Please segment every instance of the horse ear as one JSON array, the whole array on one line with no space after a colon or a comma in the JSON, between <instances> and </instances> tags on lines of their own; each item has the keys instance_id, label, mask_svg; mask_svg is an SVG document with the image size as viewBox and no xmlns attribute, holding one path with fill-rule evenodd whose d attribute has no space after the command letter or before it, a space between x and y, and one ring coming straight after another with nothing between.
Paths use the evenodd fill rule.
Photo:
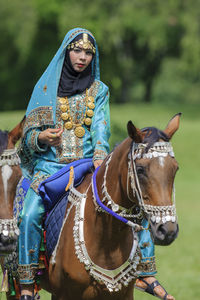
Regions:
<instances>
[{"instance_id":1,"label":"horse ear","mask_svg":"<svg viewBox=\"0 0 200 300\"><path fill-rule=\"evenodd\" d=\"M141 143L143 139L143 135L141 131L137 128L136 128L132 122L133 121L129 121L127 124L127 129L129 137L135 141L137 143Z\"/></svg>"},{"instance_id":2,"label":"horse ear","mask_svg":"<svg viewBox=\"0 0 200 300\"><path fill-rule=\"evenodd\" d=\"M170 139L171 139L174 133L178 130L180 121L180 117L182 113L179 113L175 115L169 122L167 126L164 131L165 135L166 133L169 138Z\"/></svg>"},{"instance_id":3,"label":"horse ear","mask_svg":"<svg viewBox=\"0 0 200 300\"><path fill-rule=\"evenodd\" d=\"M26 118L25 116L24 116L20 123L13 129L8 133L10 134L8 134L11 139L11 140L14 146L18 140L22 137L23 129Z\"/></svg>"}]
</instances>

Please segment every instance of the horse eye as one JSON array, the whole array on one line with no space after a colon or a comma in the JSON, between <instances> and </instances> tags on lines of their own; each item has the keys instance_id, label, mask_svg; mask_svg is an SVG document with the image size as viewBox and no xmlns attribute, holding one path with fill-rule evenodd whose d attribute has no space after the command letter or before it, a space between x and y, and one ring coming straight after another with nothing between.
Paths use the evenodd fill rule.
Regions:
<instances>
[{"instance_id":1,"label":"horse eye","mask_svg":"<svg viewBox=\"0 0 200 300\"><path fill-rule=\"evenodd\" d=\"M145 175L145 168L142 166L136 166L138 176L139 175Z\"/></svg>"}]
</instances>

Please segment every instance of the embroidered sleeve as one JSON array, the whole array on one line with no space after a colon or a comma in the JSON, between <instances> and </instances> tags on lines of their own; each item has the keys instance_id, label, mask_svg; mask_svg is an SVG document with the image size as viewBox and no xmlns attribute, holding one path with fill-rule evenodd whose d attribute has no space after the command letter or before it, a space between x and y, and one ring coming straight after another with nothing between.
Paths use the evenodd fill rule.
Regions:
<instances>
[{"instance_id":1,"label":"embroidered sleeve","mask_svg":"<svg viewBox=\"0 0 200 300\"><path fill-rule=\"evenodd\" d=\"M39 143L38 139L39 133L40 135L40 130L38 129L33 129L29 131L26 136L26 143L29 148L34 152L43 152L47 151L48 145L46 145Z\"/></svg>"},{"instance_id":2,"label":"embroidered sleeve","mask_svg":"<svg viewBox=\"0 0 200 300\"><path fill-rule=\"evenodd\" d=\"M108 141L110 136L110 119L109 98L109 93L108 89L105 85L101 84L99 88L100 88L100 90L97 96L96 100L94 114L92 121L91 130L92 141L94 152L93 156L93 160L102 160L106 157L109 152L109 145Z\"/></svg>"}]
</instances>

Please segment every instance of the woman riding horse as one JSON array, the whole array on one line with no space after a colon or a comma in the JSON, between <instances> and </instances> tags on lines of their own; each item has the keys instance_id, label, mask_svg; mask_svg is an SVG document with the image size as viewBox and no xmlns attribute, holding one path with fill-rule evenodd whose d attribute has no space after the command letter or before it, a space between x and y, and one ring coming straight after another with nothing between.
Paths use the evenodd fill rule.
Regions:
<instances>
[{"instance_id":1,"label":"woman riding horse","mask_svg":"<svg viewBox=\"0 0 200 300\"><path fill-rule=\"evenodd\" d=\"M39 252L42 232L42 220L45 212L44 205L38 193L38 186L42 181L62 168L70 162L85 158L93 158L94 167L97 168L102 162L109 152L110 123L109 108L109 89L100 79L99 68L99 55L97 46L94 36L88 31L77 27L67 33L59 49L44 73L34 88L26 113L26 120L21 148L21 157L23 174L31 180L31 185L27 193L21 217L19 243L19 265L18 270L21 287L21 300L33 299L33 289L36 271L38 267ZM168 295L155 279L154 246L148 231L143 231L140 237L140 243L143 256L142 264L145 270L141 270L140 277L137 282L138 287L163 299L175 299Z\"/></svg>"}]
</instances>

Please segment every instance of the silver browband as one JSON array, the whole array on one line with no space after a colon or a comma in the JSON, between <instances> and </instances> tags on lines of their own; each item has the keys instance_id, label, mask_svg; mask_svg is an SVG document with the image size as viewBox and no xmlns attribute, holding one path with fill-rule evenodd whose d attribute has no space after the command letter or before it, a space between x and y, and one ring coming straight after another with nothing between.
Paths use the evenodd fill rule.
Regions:
<instances>
[{"instance_id":1,"label":"silver browband","mask_svg":"<svg viewBox=\"0 0 200 300\"><path fill-rule=\"evenodd\" d=\"M153 145L146 153L145 150L146 146L147 148L147 144L143 144L141 143L137 144L135 143L133 144L132 153L134 160L137 158L138 159L142 158L146 158L150 159L154 157L165 157L168 155L169 155L174 158L174 154L172 146L170 142L157 142L153 144Z\"/></svg>"}]
</instances>

